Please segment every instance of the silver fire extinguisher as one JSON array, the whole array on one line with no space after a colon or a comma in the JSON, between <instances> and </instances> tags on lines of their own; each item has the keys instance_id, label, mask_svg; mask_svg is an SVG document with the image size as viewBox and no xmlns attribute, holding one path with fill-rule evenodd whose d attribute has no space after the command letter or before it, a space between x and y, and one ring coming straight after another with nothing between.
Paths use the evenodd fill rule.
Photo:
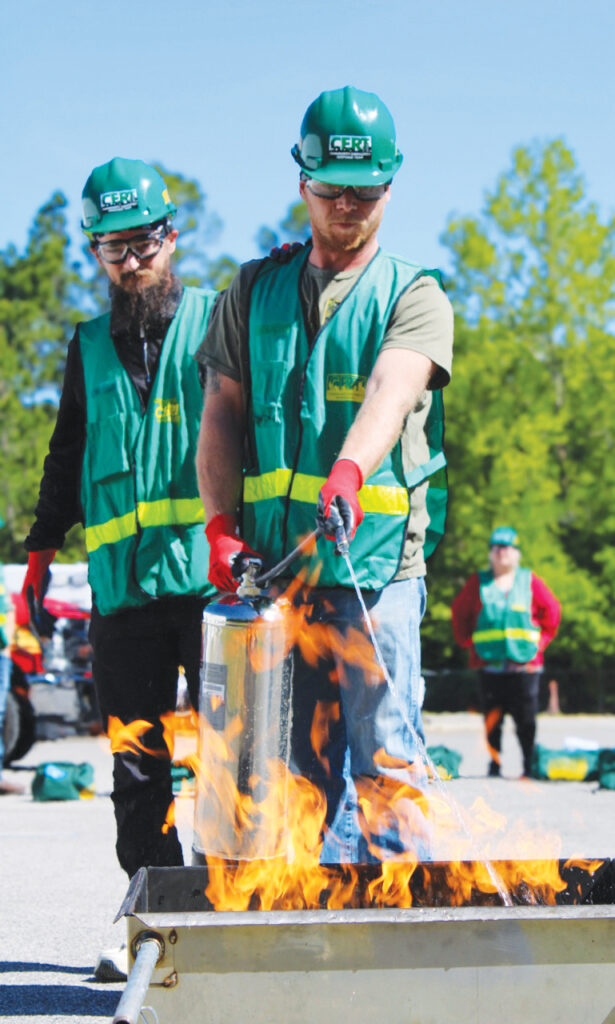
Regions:
<instances>
[{"instance_id":1,"label":"silver fire extinguisher","mask_svg":"<svg viewBox=\"0 0 615 1024\"><path fill-rule=\"evenodd\" d=\"M255 581L261 563L248 564L238 592L222 595L204 609L203 622L203 653L200 684L200 760L205 769L197 787L193 860L198 863L205 855L230 860L260 859L286 855L286 785L290 754L292 679L292 658L286 618L283 611Z\"/></svg>"}]
</instances>

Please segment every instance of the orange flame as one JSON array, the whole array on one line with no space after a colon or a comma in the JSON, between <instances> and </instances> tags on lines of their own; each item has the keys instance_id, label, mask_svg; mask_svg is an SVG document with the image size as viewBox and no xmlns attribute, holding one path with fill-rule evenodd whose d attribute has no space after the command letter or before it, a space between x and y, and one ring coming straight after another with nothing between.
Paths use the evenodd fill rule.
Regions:
<instances>
[{"instance_id":1,"label":"orange flame","mask_svg":"<svg viewBox=\"0 0 615 1024\"><path fill-rule=\"evenodd\" d=\"M501 764L501 756L499 751L492 747L488 740L491 733L503 719L503 712L501 708L497 707L486 713L485 720L485 729L487 740L487 747L492 760L499 765Z\"/></svg>"},{"instance_id":2,"label":"orange flame","mask_svg":"<svg viewBox=\"0 0 615 1024\"><path fill-rule=\"evenodd\" d=\"M327 775L330 775L330 767L328 758L322 753L329 740L329 723L338 721L340 717L340 708L339 703L319 700L316 705L310 735L312 747L319 761L322 765Z\"/></svg>"},{"instance_id":3,"label":"orange flame","mask_svg":"<svg viewBox=\"0 0 615 1024\"><path fill-rule=\"evenodd\" d=\"M528 829L522 822L509 822L479 798L470 810L459 810L440 787L433 787L417 769L415 785L407 781L414 766L406 766L406 781L383 776L355 780L364 830L370 852L381 861L363 886L359 867L348 865L335 869L321 864L326 808L324 796L312 782L289 772L281 762L269 762L267 780L249 778L247 792L240 792L234 780L234 740L241 732L241 723L235 718L224 733L217 733L205 719L201 723L201 751L189 760L197 778L197 797L207 805L209 814L195 819L195 825L210 869L206 895L216 910L341 908L355 906L412 907L416 887L424 896L453 905L467 905L480 893L493 903L502 903L511 891L522 893L524 903L552 904L567 885L559 873L559 838ZM405 851L395 857L378 842L386 823L394 823ZM420 861L422 843L442 852L447 867ZM584 863L587 870L596 870L601 861Z\"/></svg>"},{"instance_id":4,"label":"orange flame","mask_svg":"<svg viewBox=\"0 0 615 1024\"><path fill-rule=\"evenodd\" d=\"M407 764L380 751L375 760L382 773L355 779L362 831L369 850L378 863L366 869L348 864L335 869L319 863L327 833L325 795L311 780L290 773L283 760L270 757L255 775L242 767L242 744L249 741L240 712L227 718L222 729L214 728L205 711L224 722L224 698L214 692L200 715L162 716L163 749L147 747L147 733L153 726L146 720L125 724L114 718L108 723L112 750L136 750L171 759L180 732L199 736L198 752L190 752L180 760L193 770L196 780L195 835L208 865L207 897L216 910L345 908L354 906L409 907L419 899L461 906L479 898L494 904L505 902L511 892L522 893L525 902L553 903L566 886L559 872L560 838L543 834L493 811L481 798L469 809L458 807L431 765ZM383 677L370 640L360 631L344 636L329 624L311 621L312 607L297 600L307 578L296 578L276 606L284 620L284 629L264 643L230 639L231 657L248 658L253 671L268 671L296 645L305 661L314 666L335 651L338 668L330 680L346 686L345 664L360 665L368 679L379 685ZM339 703L319 701L309 733L314 752L327 773L329 768L325 752L331 726L340 717ZM383 834L392 825L404 853L394 854L384 845ZM596 872L602 861L578 862L588 873ZM164 828L169 829L176 820L172 803ZM497 721L497 709L487 724L488 731ZM432 862L421 859L429 849Z\"/></svg>"}]
</instances>

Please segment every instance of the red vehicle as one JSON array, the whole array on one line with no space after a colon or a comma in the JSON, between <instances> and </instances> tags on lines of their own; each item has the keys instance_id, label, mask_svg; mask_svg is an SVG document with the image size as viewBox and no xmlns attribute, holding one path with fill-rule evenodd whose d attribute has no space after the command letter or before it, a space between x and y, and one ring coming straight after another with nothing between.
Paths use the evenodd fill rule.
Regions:
<instances>
[{"instance_id":1,"label":"red vehicle","mask_svg":"<svg viewBox=\"0 0 615 1024\"><path fill-rule=\"evenodd\" d=\"M11 594L15 608L16 626L10 653L12 661L11 684L7 705L4 730L5 766L23 757L37 739L55 738L73 732L98 732L100 727L91 668L91 648L88 641L90 612L76 604L46 597L43 611L37 627L33 626L26 603L20 594Z\"/></svg>"}]
</instances>

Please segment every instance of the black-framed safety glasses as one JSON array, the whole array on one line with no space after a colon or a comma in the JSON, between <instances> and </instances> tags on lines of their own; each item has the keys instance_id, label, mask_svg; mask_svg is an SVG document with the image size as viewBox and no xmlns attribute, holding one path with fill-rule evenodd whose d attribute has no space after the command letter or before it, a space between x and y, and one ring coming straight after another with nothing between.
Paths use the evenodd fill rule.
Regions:
<instances>
[{"instance_id":1,"label":"black-framed safety glasses","mask_svg":"<svg viewBox=\"0 0 615 1024\"><path fill-rule=\"evenodd\" d=\"M347 185L336 185L326 182L319 181L310 177L303 171L301 177L312 194L319 198L330 200L338 199L345 191L349 190L359 202L372 202L381 199L386 193L389 183L374 185L351 186Z\"/></svg>"}]
</instances>

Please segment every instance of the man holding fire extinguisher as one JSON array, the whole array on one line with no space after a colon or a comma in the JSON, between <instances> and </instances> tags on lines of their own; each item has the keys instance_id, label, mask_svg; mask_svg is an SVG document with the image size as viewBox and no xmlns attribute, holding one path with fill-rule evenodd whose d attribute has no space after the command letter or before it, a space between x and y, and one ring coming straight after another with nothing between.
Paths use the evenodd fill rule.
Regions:
<instances>
[{"instance_id":1,"label":"man holding fire extinguisher","mask_svg":"<svg viewBox=\"0 0 615 1024\"><path fill-rule=\"evenodd\" d=\"M394 826L367 827L355 791L385 776L394 783L420 756L422 729L419 704L420 656L419 628L425 605L425 560L443 532L446 492L441 389L450 379L454 319L438 273L383 253L376 236L401 162L391 115L378 96L350 87L323 92L308 108L292 155L300 168L299 192L308 207L312 242L279 255L244 264L217 307L197 357L208 371L197 464L210 550L209 580L222 591L235 589L247 559L256 555L269 567L279 563L318 522L323 534L316 545L321 574L307 597L313 620L331 624L343 637L366 626L348 564L335 550L348 551L389 677L387 681L377 663L367 672L345 661L344 650L326 650L315 670L295 651L292 748L293 767L326 793L327 807L322 861L353 862L404 854L408 843ZM309 735L318 706L337 707L329 722L327 744L316 753Z\"/></svg>"}]
</instances>

